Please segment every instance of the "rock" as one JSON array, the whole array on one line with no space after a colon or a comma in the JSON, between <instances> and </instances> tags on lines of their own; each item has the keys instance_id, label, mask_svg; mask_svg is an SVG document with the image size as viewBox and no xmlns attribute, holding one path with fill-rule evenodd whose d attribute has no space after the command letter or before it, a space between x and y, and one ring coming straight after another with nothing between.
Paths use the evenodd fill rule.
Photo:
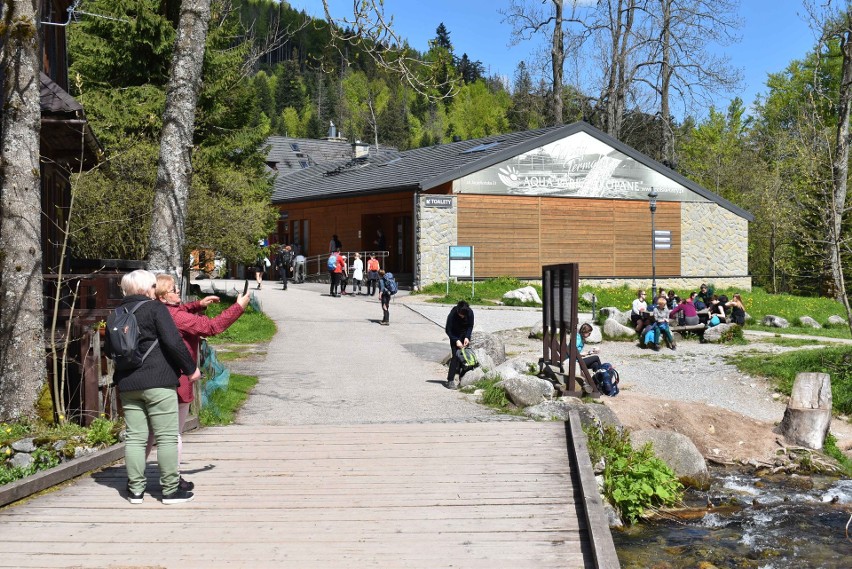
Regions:
<instances>
[{"instance_id":1,"label":"rock","mask_svg":"<svg viewBox=\"0 0 852 569\"><path fill-rule=\"evenodd\" d=\"M832 398L830 376L824 373L799 373L796 377L788 404L778 430L791 444L808 447L812 449L821 450L830 426L832 407Z\"/></svg>"},{"instance_id":2,"label":"rock","mask_svg":"<svg viewBox=\"0 0 852 569\"><path fill-rule=\"evenodd\" d=\"M478 367L464 374L461 378L459 384L460 387L466 387L474 384L481 380L485 378L486 373L482 367Z\"/></svg>"},{"instance_id":3,"label":"rock","mask_svg":"<svg viewBox=\"0 0 852 569\"><path fill-rule=\"evenodd\" d=\"M762 321L763 325L771 327L783 328L787 328L790 326L788 321L783 318L777 316L771 315L765 315Z\"/></svg>"},{"instance_id":4,"label":"rock","mask_svg":"<svg viewBox=\"0 0 852 569\"><path fill-rule=\"evenodd\" d=\"M833 315L828 318L828 323L832 325L847 325L847 323L846 319L841 316L837 315Z\"/></svg>"},{"instance_id":5,"label":"rock","mask_svg":"<svg viewBox=\"0 0 852 569\"><path fill-rule=\"evenodd\" d=\"M57 451L62 450L67 445L67 441L63 439L55 442L52 448Z\"/></svg>"},{"instance_id":6,"label":"rock","mask_svg":"<svg viewBox=\"0 0 852 569\"><path fill-rule=\"evenodd\" d=\"M606 500L602 500L602 505L608 521L609 527L619 528L624 526L623 520L622 520L618 511Z\"/></svg>"},{"instance_id":7,"label":"rock","mask_svg":"<svg viewBox=\"0 0 852 569\"><path fill-rule=\"evenodd\" d=\"M630 312L622 312L618 309L614 307L604 307L599 310L600 314L604 315L605 318L614 320L620 324L624 325L628 325L630 322Z\"/></svg>"},{"instance_id":8,"label":"rock","mask_svg":"<svg viewBox=\"0 0 852 569\"><path fill-rule=\"evenodd\" d=\"M597 344L602 342L602 333L600 327L590 322L589 323L592 327L592 331L589 336L585 341L586 344Z\"/></svg>"},{"instance_id":9,"label":"rock","mask_svg":"<svg viewBox=\"0 0 852 569\"><path fill-rule=\"evenodd\" d=\"M634 336L637 334L634 329L623 325L611 318L608 318L605 322L603 328L603 334L608 337L614 338Z\"/></svg>"},{"instance_id":10,"label":"rock","mask_svg":"<svg viewBox=\"0 0 852 569\"><path fill-rule=\"evenodd\" d=\"M22 468L28 468L33 464L34 460L32 456L26 452L19 452L13 456L9 461L9 465L13 468L19 467Z\"/></svg>"},{"instance_id":11,"label":"rock","mask_svg":"<svg viewBox=\"0 0 852 569\"><path fill-rule=\"evenodd\" d=\"M542 320L538 320L530 329L529 338L541 339L543 336L543 324Z\"/></svg>"},{"instance_id":12,"label":"rock","mask_svg":"<svg viewBox=\"0 0 852 569\"><path fill-rule=\"evenodd\" d=\"M735 326L735 324L726 324L721 324L711 328L707 328L704 334L704 339L708 342L719 343L723 334Z\"/></svg>"},{"instance_id":13,"label":"rock","mask_svg":"<svg viewBox=\"0 0 852 569\"><path fill-rule=\"evenodd\" d=\"M74 459L79 458L87 456L93 454L97 452L96 448L84 446L74 447Z\"/></svg>"},{"instance_id":14,"label":"rock","mask_svg":"<svg viewBox=\"0 0 852 569\"><path fill-rule=\"evenodd\" d=\"M802 316L798 319L802 326L807 327L818 329L823 328L818 321L809 316Z\"/></svg>"},{"instance_id":15,"label":"rock","mask_svg":"<svg viewBox=\"0 0 852 569\"><path fill-rule=\"evenodd\" d=\"M693 442L683 434L671 431L657 430L639 430L631 433L631 441L634 448L640 448L651 441L654 454L668 465L674 472L679 479L688 479L703 482L709 480L709 474L705 460Z\"/></svg>"},{"instance_id":16,"label":"rock","mask_svg":"<svg viewBox=\"0 0 852 569\"><path fill-rule=\"evenodd\" d=\"M481 348L477 348L472 350L473 351L480 365L477 369L481 370L486 374L493 371L497 367L494 362L489 353L485 349Z\"/></svg>"},{"instance_id":17,"label":"rock","mask_svg":"<svg viewBox=\"0 0 852 569\"><path fill-rule=\"evenodd\" d=\"M480 355L480 350L485 354L487 354L493 362L493 365L498 365L502 363L506 360L505 347L501 338L497 335L479 331L475 331L471 340L470 347L475 351L478 359ZM480 364L484 366L483 358L479 358Z\"/></svg>"},{"instance_id":18,"label":"rock","mask_svg":"<svg viewBox=\"0 0 852 569\"><path fill-rule=\"evenodd\" d=\"M30 453L36 450L36 446L33 441L33 438L25 438L11 443L11 448L17 452Z\"/></svg>"},{"instance_id":19,"label":"rock","mask_svg":"<svg viewBox=\"0 0 852 569\"><path fill-rule=\"evenodd\" d=\"M516 357L505 361L494 369L495 373L503 375L504 370L511 369L520 374L530 374L531 369L537 372L539 368L537 364L524 357Z\"/></svg>"},{"instance_id":20,"label":"rock","mask_svg":"<svg viewBox=\"0 0 852 569\"><path fill-rule=\"evenodd\" d=\"M588 303L598 302L597 301L596 296L592 293L590 292L586 292L581 295L582 299Z\"/></svg>"},{"instance_id":21,"label":"rock","mask_svg":"<svg viewBox=\"0 0 852 569\"><path fill-rule=\"evenodd\" d=\"M620 430L622 425L618 418L612 410L604 405L592 403L586 404L574 397L566 397L553 401L546 401L534 406L524 409L524 414L537 419L568 421L570 410L577 410L583 428L591 426L601 431L603 425L608 425Z\"/></svg>"},{"instance_id":22,"label":"rock","mask_svg":"<svg viewBox=\"0 0 852 569\"><path fill-rule=\"evenodd\" d=\"M551 398L554 393L554 386L548 381L534 376L522 375L517 376L502 380L501 385L506 392L510 400L516 405L523 408L536 405L547 399Z\"/></svg>"},{"instance_id":23,"label":"rock","mask_svg":"<svg viewBox=\"0 0 852 569\"><path fill-rule=\"evenodd\" d=\"M529 286L506 292L503 296L504 299L516 299L525 303L530 303L543 304L536 289L531 286Z\"/></svg>"}]
</instances>

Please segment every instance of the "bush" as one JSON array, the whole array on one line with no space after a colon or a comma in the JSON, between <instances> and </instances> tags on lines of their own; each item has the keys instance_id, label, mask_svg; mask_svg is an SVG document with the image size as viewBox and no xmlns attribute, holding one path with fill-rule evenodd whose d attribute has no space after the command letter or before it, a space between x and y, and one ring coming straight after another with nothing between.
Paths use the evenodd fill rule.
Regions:
<instances>
[{"instance_id":1,"label":"bush","mask_svg":"<svg viewBox=\"0 0 852 569\"><path fill-rule=\"evenodd\" d=\"M93 420L86 433L86 440L89 445L93 447L106 447L116 443L118 440L116 431L118 427L116 423L103 417L100 417Z\"/></svg>"},{"instance_id":2,"label":"bush","mask_svg":"<svg viewBox=\"0 0 852 569\"><path fill-rule=\"evenodd\" d=\"M638 450L633 449L628 432L621 432L609 425L600 430L591 426L585 429L589 444L589 452L593 465L603 458L605 462L604 475L604 495L628 523L635 523L649 509L680 504L684 489L670 468L653 454L650 442Z\"/></svg>"}]
</instances>

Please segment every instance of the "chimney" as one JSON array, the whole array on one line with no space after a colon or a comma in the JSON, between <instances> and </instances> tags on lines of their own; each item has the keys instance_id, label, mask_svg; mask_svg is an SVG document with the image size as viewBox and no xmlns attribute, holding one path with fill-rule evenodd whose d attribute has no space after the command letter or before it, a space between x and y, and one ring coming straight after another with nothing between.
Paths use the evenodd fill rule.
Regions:
<instances>
[{"instance_id":1,"label":"chimney","mask_svg":"<svg viewBox=\"0 0 852 569\"><path fill-rule=\"evenodd\" d=\"M452 141L455 142L460 142L462 139L460 135L455 135L452 137Z\"/></svg>"},{"instance_id":2,"label":"chimney","mask_svg":"<svg viewBox=\"0 0 852 569\"><path fill-rule=\"evenodd\" d=\"M353 150L353 155L355 159L364 159L368 157L369 153L369 144L357 141L352 144Z\"/></svg>"},{"instance_id":3,"label":"chimney","mask_svg":"<svg viewBox=\"0 0 852 569\"><path fill-rule=\"evenodd\" d=\"M337 138L337 131L333 121L329 121L330 126L328 132L328 137L329 139L333 139Z\"/></svg>"}]
</instances>

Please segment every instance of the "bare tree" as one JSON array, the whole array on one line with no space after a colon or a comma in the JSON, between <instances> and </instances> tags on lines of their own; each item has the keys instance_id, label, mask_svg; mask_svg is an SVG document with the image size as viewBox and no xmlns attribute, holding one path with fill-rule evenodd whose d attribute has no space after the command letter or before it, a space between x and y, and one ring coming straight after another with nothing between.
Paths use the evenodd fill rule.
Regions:
<instances>
[{"instance_id":1,"label":"bare tree","mask_svg":"<svg viewBox=\"0 0 852 569\"><path fill-rule=\"evenodd\" d=\"M565 60L564 16L563 12L564 0L542 0L538 2L528 2L524 0L511 0L510 5L506 10L499 10L506 20L510 21L513 27L511 44L516 45L540 33L546 33L550 41L551 90L550 94L551 112L551 120L553 124L563 124L563 79ZM545 6L549 1L552 11Z\"/></svg>"},{"instance_id":2,"label":"bare tree","mask_svg":"<svg viewBox=\"0 0 852 569\"><path fill-rule=\"evenodd\" d=\"M156 270L164 270L182 278L187 204L192 175L192 151L196 104L201 85L204 53L209 22L211 15L211 0L182 0L180 15L163 119L151 230L149 240L149 268Z\"/></svg>"},{"instance_id":3,"label":"bare tree","mask_svg":"<svg viewBox=\"0 0 852 569\"><path fill-rule=\"evenodd\" d=\"M711 95L731 91L740 82L741 73L729 65L729 58L717 55L707 48L711 45L727 45L738 40L734 34L738 27L737 12L738 0L654 0L645 3L647 18L646 36L638 42L644 46L645 59L637 64L642 71L640 78L657 96L661 121L662 159L674 164L674 136L671 107L672 91L686 110L697 103L707 104Z\"/></svg>"},{"instance_id":4,"label":"bare tree","mask_svg":"<svg viewBox=\"0 0 852 569\"><path fill-rule=\"evenodd\" d=\"M36 415L33 405L46 376L42 275L40 152L40 44L37 23L40 19L39 0L3 0L0 42L0 60L5 82L3 86L4 103L0 144L2 163L0 169L0 271L0 420Z\"/></svg>"}]
</instances>

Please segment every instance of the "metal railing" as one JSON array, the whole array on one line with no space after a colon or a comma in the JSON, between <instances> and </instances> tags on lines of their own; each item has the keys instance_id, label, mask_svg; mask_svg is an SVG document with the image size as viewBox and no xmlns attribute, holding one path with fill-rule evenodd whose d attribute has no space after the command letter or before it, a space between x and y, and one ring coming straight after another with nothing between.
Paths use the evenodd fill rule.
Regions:
<instances>
[{"instance_id":1,"label":"metal railing","mask_svg":"<svg viewBox=\"0 0 852 569\"><path fill-rule=\"evenodd\" d=\"M328 276L327 262L330 254L326 253L319 255L315 255L305 258L305 275L306 279L319 280ZM341 254L347 257L347 262L351 272L352 261L355 259L355 252L359 253L364 264L364 269L366 272L366 265L370 255L375 255L379 263L381 269L385 269L387 258L390 255L388 251L368 251L341 251Z\"/></svg>"}]
</instances>

